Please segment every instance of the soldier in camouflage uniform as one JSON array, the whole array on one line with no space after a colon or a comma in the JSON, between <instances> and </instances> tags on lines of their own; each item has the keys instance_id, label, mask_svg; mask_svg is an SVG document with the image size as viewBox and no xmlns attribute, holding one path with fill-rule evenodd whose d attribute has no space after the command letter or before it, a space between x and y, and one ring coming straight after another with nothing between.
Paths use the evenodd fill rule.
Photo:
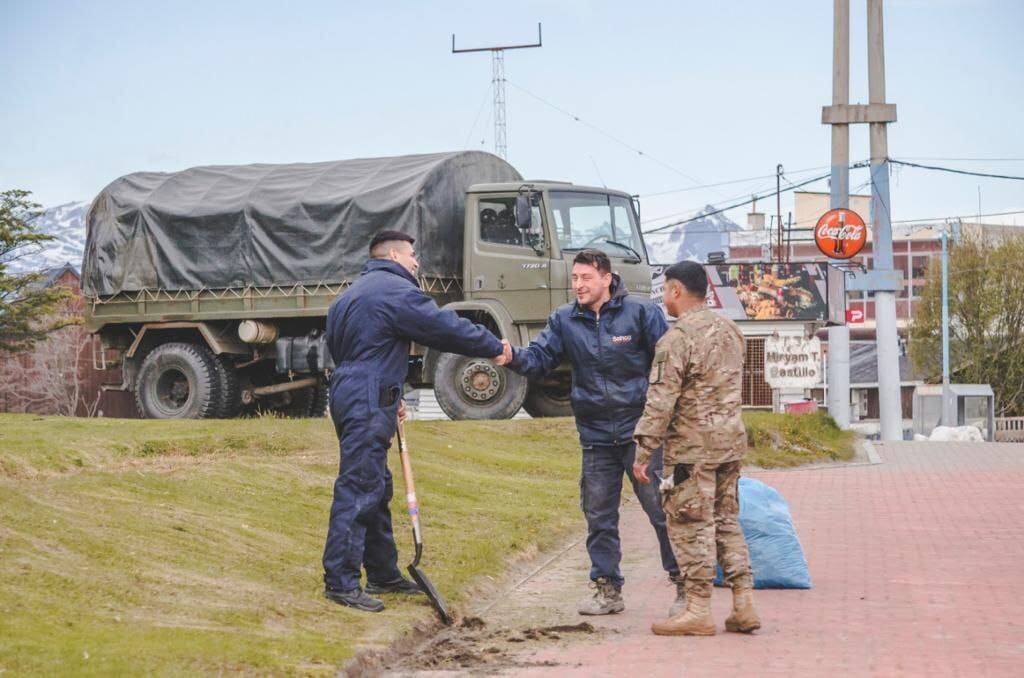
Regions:
<instances>
[{"instance_id":1,"label":"soldier in camouflage uniform","mask_svg":"<svg viewBox=\"0 0 1024 678\"><path fill-rule=\"evenodd\" d=\"M668 533L684 582L686 609L681 614L653 624L652 631L659 635L712 635L716 632L710 604L716 557L733 591L733 609L725 624L727 631L750 633L761 627L753 603L753 585L747 546L739 524L738 480L747 440L741 413L741 378L745 352L743 335L736 324L706 308L707 277L703 267L694 262L681 262L667 268L663 298L668 312L679 320L658 342L650 376L645 411L633 434L637 445L635 473L639 481L649 481L645 468L653 450L664 445L663 501Z\"/></svg>"}]
</instances>

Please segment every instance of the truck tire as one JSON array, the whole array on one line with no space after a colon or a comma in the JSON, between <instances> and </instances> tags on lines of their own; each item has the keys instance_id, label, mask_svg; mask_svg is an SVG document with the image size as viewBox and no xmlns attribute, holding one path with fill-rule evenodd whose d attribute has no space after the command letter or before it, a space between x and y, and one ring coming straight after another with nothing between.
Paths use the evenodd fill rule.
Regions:
<instances>
[{"instance_id":1,"label":"truck tire","mask_svg":"<svg viewBox=\"0 0 1024 678\"><path fill-rule=\"evenodd\" d=\"M517 413L522 406L526 395L528 383L526 378L502 367L495 366L489 359L474 358L443 352L437 359L433 377L435 398L442 409L453 420L509 419Z\"/></svg>"},{"instance_id":2,"label":"truck tire","mask_svg":"<svg viewBox=\"0 0 1024 678\"><path fill-rule=\"evenodd\" d=\"M529 383L528 391L523 406L526 411L533 417L537 418L546 417L573 417L573 411L570 399L570 384L556 384L536 381Z\"/></svg>"},{"instance_id":3,"label":"truck tire","mask_svg":"<svg viewBox=\"0 0 1024 678\"><path fill-rule=\"evenodd\" d=\"M141 365L135 389L136 403L142 417L150 419L201 419L215 417L220 407L220 379L216 365L216 359L205 346L189 343L174 342L159 345L147 354Z\"/></svg>"},{"instance_id":4,"label":"truck tire","mask_svg":"<svg viewBox=\"0 0 1024 678\"><path fill-rule=\"evenodd\" d=\"M320 417L324 417L329 415L329 384L325 378L321 378L321 381L315 388L316 393L314 398L310 416L315 418Z\"/></svg>"},{"instance_id":5,"label":"truck tire","mask_svg":"<svg viewBox=\"0 0 1024 678\"><path fill-rule=\"evenodd\" d=\"M291 400L281 411L285 416L295 418L314 418L326 416L327 412L327 383L322 377L316 386L308 387L289 392Z\"/></svg>"},{"instance_id":6,"label":"truck tire","mask_svg":"<svg viewBox=\"0 0 1024 678\"><path fill-rule=\"evenodd\" d=\"M234 418L239 416L242 407L241 396L241 389L236 368L232 362L225 356L215 356L214 361L218 380L220 395L217 410L214 416L218 418Z\"/></svg>"}]
</instances>

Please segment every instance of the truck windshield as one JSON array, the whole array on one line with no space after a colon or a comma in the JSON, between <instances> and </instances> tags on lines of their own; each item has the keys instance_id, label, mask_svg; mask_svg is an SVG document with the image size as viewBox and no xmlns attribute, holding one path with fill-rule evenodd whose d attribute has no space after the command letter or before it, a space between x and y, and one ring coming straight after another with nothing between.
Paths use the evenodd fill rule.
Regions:
<instances>
[{"instance_id":1,"label":"truck windshield","mask_svg":"<svg viewBox=\"0 0 1024 678\"><path fill-rule=\"evenodd\" d=\"M641 262L646 262L646 254L631 202L626 197L585 192L561 191L551 191L550 198L556 232L562 251L572 251L590 247L600 249L612 257L630 259L640 258Z\"/></svg>"}]
</instances>

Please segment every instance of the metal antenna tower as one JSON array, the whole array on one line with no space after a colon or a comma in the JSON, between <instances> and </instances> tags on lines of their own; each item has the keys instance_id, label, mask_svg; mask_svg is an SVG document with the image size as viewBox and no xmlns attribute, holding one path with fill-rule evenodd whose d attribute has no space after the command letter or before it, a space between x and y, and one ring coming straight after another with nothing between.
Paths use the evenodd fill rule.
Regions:
<instances>
[{"instance_id":1,"label":"metal antenna tower","mask_svg":"<svg viewBox=\"0 0 1024 678\"><path fill-rule=\"evenodd\" d=\"M542 47L542 33L541 23L538 23L538 41L532 44L506 45L460 49L456 49L454 32L452 36L452 54L488 51L492 53L492 76L494 135L495 153L503 159L507 159L507 127L505 81L504 56L504 50Z\"/></svg>"}]
</instances>

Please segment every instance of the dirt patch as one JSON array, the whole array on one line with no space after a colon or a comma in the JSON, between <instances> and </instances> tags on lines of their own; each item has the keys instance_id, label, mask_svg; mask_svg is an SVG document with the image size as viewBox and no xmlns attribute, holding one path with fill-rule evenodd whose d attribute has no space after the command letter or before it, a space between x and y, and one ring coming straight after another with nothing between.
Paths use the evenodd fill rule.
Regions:
<instances>
[{"instance_id":1,"label":"dirt patch","mask_svg":"<svg viewBox=\"0 0 1024 678\"><path fill-rule=\"evenodd\" d=\"M386 673L404 674L408 672L433 671L471 670L473 674L496 672L513 667L548 666L557 666L556 661L533 662L523 656L523 643L557 643L565 636L572 636L604 634L610 631L597 628L588 622L540 627L513 628L497 625L491 626L479 617L466 617L456 626L442 630L408 655L396 660L384 667Z\"/></svg>"}]
</instances>

